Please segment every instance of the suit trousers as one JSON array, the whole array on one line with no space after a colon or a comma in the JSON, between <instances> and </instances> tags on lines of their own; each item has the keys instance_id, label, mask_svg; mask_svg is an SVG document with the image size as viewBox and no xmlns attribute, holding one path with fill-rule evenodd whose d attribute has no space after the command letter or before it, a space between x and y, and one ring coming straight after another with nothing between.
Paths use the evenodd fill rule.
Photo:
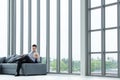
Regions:
<instances>
[{"instance_id":1,"label":"suit trousers","mask_svg":"<svg viewBox=\"0 0 120 80\"><path fill-rule=\"evenodd\" d=\"M22 56L19 60L18 58L17 64L17 68L16 71L18 75L19 73L23 63L34 63L29 57L28 55L26 55Z\"/></svg>"}]
</instances>

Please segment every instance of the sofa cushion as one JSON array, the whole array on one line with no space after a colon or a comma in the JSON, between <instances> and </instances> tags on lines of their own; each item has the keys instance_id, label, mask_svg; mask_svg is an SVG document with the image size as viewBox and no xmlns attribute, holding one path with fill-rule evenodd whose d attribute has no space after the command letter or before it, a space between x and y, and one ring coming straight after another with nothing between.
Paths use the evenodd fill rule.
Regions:
<instances>
[{"instance_id":1,"label":"sofa cushion","mask_svg":"<svg viewBox=\"0 0 120 80\"><path fill-rule=\"evenodd\" d=\"M6 58L7 57L0 57L0 63L4 63Z\"/></svg>"},{"instance_id":2,"label":"sofa cushion","mask_svg":"<svg viewBox=\"0 0 120 80\"><path fill-rule=\"evenodd\" d=\"M47 69L46 64L38 63L25 63L22 65L23 73L26 75L36 75L43 74L47 74Z\"/></svg>"},{"instance_id":3,"label":"sofa cushion","mask_svg":"<svg viewBox=\"0 0 120 80\"><path fill-rule=\"evenodd\" d=\"M23 63L22 67L20 71L20 74L25 75L34 75L47 74L47 71L46 64L38 63ZM0 64L2 68L2 70L1 68L2 72L1 70L2 74L15 74L16 73L16 69L17 65L16 63L3 63L1 64Z\"/></svg>"},{"instance_id":4,"label":"sofa cushion","mask_svg":"<svg viewBox=\"0 0 120 80\"><path fill-rule=\"evenodd\" d=\"M13 57L11 57L8 61L8 63L15 63L16 61L20 56L21 55L17 55Z\"/></svg>"},{"instance_id":5,"label":"sofa cushion","mask_svg":"<svg viewBox=\"0 0 120 80\"><path fill-rule=\"evenodd\" d=\"M6 57L5 62L7 63L11 58L16 56L16 54L11 55L13 56Z\"/></svg>"},{"instance_id":6,"label":"sofa cushion","mask_svg":"<svg viewBox=\"0 0 120 80\"><path fill-rule=\"evenodd\" d=\"M16 58L14 57L13 57L9 59L8 62L9 63L14 63Z\"/></svg>"},{"instance_id":7,"label":"sofa cushion","mask_svg":"<svg viewBox=\"0 0 120 80\"><path fill-rule=\"evenodd\" d=\"M2 65L2 69L16 69L17 65L16 63L2 63L4 64L0 64Z\"/></svg>"}]
</instances>

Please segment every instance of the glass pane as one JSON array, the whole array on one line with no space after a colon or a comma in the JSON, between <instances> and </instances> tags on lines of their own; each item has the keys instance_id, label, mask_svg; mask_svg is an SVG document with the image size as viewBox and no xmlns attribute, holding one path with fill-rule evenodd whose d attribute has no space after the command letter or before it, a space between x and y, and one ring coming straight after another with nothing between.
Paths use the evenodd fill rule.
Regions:
<instances>
[{"instance_id":1,"label":"glass pane","mask_svg":"<svg viewBox=\"0 0 120 80\"><path fill-rule=\"evenodd\" d=\"M91 7L101 6L101 0L91 0Z\"/></svg>"},{"instance_id":2,"label":"glass pane","mask_svg":"<svg viewBox=\"0 0 120 80\"><path fill-rule=\"evenodd\" d=\"M37 44L37 5L36 7L37 3L37 0L32 0L32 44Z\"/></svg>"},{"instance_id":3,"label":"glass pane","mask_svg":"<svg viewBox=\"0 0 120 80\"><path fill-rule=\"evenodd\" d=\"M40 27L41 25L40 30L40 54L42 58L43 56L42 62L45 63L46 63L46 0L40 0L40 13L41 11L40 16L41 16L40 21Z\"/></svg>"},{"instance_id":4,"label":"glass pane","mask_svg":"<svg viewBox=\"0 0 120 80\"><path fill-rule=\"evenodd\" d=\"M91 10L91 27L92 31L94 29L100 29L101 27L101 8L93 10Z\"/></svg>"},{"instance_id":5,"label":"glass pane","mask_svg":"<svg viewBox=\"0 0 120 80\"><path fill-rule=\"evenodd\" d=\"M61 45L61 48L60 46L61 50L61 54L60 58L61 56L60 65L60 70L63 74L64 73L68 72L68 0L61 0L61 4L60 2L61 6L61 14L60 12L61 16L61 31L60 29L61 33L60 36L61 34L61 41L60 39L61 43L60 41Z\"/></svg>"},{"instance_id":6,"label":"glass pane","mask_svg":"<svg viewBox=\"0 0 120 80\"><path fill-rule=\"evenodd\" d=\"M28 53L28 0L24 0L24 32L23 36L24 34L23 47L23 53L26 54Z\"/></svg>"},{"instance_id":7,"label":"glass pane","mask_svg":"<svg viewBox=\"0 0 120 80\"><path fill-rule=\"evenodd\" d=\"M117 2L117 0L105 0L105 3L108 4Z\"/></svg>"},{"instance_id":8,"label":"glass pane","mask_svg":"<svg viewBox=\"0 0 120 80\"><path fill-rule=\"evenodd\" d=\"M95 32L91 32L91 52L101 52L101 31L97 31Z\"/></svg>"},{"instance_id":9,"label":"glass pane","mask_svg":"<svg viewBox=\"0 0 120 80\"><path fill-rule=\"evenodd\" d=\"M106 75L109 76L117 76L118 72L118 63L117 65L118 61L118 58L117 53L109 53L111 54L107 53L106 56Z\"/></svg>"},{"instance_id":10,"label":"glass pane","mask_svg":"<svg viewBox=\"0 0 120 80\"><path fill-rule=\"evenodd\" d=\"M114 30L106 30L106 38L105 36L106 42L106 51L117 51L117 29L112 29Z\"/></svg>"},{"instance_id":11,"label":"glass pane","mask_svg":"<svg viewBox=\"0 0 120 80\"><path fill-rule=\"evenodd\" d=\"M0 48L1 54L0 52L0 57L7 56L7 24L8 18L7 20L8 14L8 10L7 12L8 8L8 5L7 7L8 0L1 0L0 3L0 12L1 10L0 15L0 38L1 36L0 42L0 46L1 44Z\"/></svg>"},{"instance_id":12,"label":"glass pane","mask_svg":"<svg viewBox=\"0 0 120 80\"><path fill-rule=\"evenodd\" d=\"M17 0L16 3L16 54L20 54L20 0Z\"/></svg>"},{"instance_id":13,"label":"glass pane","mask_svg":"<svg viewBox=\"0 0 120 80\"><path fill-rule=\"evenodd\" d=\"M57 25L56 27L57 23L56 25L57 21L57 17L56 19L57 15L56 10L57 10L57 6L56 2L57 4L57 0L50 0L50 70L51 72L55 72L56 70L56 56L57 52L56 54L57 50Z\"/></svg>"},{"instance_id":14,"label":"glass pane","mask_svg":"<svg viewBox=\"0 0 120 80\"><path fill-rule=\"evenodd\" d=\"M105 13L106 17L105 15L105 21L106 23L105 24L106 28L111 27L117 27L117 5L113 5L115 6L110 6L105 8L106 10L105 9Z\"/></svg>"},{"instance_id":15,"label":"glass pane","mask_svg":"<svg viewBox=\"0 0 120 80\"><path fill-rule=\"evenodd\" d=\"M81 43L80 38L80 0L73 0L73 4L72 11L73 9L72 14L72 22L73 20L72 27L73 25L72 32L73 32L72 37L73 35L72 39L73 43L72 41L72 55L73 53L72 57L73 62L72 60L72 62L73 66L72 64L73 68L72 66L73 73L79 73L80 75L80 48L81 50L80 45L80 41Z\"/></svg>"},{"instance_id":16,"label":"glass pane","mask_svg":"<svg viewBox=\"0 0 120 80\"><path fill-rule=\"evenodd\" d=\"M101 75L101 54L91 54L91 74L94 75Z\"/></svg>"}]
</instances>

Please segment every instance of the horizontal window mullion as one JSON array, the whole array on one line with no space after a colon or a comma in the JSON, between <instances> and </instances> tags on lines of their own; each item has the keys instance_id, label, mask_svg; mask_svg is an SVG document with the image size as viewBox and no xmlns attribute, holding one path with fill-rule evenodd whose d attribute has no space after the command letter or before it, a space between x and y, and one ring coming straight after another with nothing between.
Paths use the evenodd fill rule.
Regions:
<instances>
[{"instance_id":1,"label":"horizontal window mullion","mask_svg":"<svg viewBox=\"0 0 120 80\"><path fill-rule=\"evenodd\" d=\"M100 29L88 30L88 32L100 31L105 30L109 30L118 29L120 27L110 27L112 28L108 28Z\"/></svg>"},{"instance_id":2,"label":"horizontal window mullion","mask_svg":"<svg viewBox=\"0 0 120 80\"><path fill-rule=\"evenodd\" d=\"M90 54L102 54L102 52L90 52Z\"/></svg>"},{"instance_id":3,"label":"horizontal window mullion","mask_svg":"<svg viewBox=\"0 0 120 80\"><path fill-rule=\"evenodd\" d=\"M88 10L93 10L97 9L102 8L102 6L98 6L96 7L88 8Z\"/></svg>"},{"instance_id":4,"label":"horizontal window mullion","mask_svg":"<svg viewBox=\"0 0 120 80\"><path fill-rule=\"evenodd\" d=\"M114 2L116 3L107 4L103 5L90 8L88 8L88 10L92 10L104 7L107 7L119 4L120 2Z\"/></svg>"},{"instance_id":5,"label":"horizontal window mullion","mask_svg":"<svg viewBox=\"0 0 120 80\"><path fill-rule=\"evenodd\" d=\"M107 51L104 53L118 53L118 51Z\"/></svg>"}]
</instances>

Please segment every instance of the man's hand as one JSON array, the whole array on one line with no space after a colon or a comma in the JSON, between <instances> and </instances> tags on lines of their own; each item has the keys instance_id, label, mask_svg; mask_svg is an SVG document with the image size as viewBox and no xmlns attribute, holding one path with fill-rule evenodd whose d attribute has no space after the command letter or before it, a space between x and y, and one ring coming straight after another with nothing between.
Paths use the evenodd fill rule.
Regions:
<instances>
[{"instance_id":1,"label":"man's hand","mask_svg":"<svg viewBox=\"0 0 120 80\"><path fill-rule=\"evenodd\" d=\"M33 54L34 59L35 58L36 59L40 58L39 54L36 52Z\"/></svg>"}]
</instances>

